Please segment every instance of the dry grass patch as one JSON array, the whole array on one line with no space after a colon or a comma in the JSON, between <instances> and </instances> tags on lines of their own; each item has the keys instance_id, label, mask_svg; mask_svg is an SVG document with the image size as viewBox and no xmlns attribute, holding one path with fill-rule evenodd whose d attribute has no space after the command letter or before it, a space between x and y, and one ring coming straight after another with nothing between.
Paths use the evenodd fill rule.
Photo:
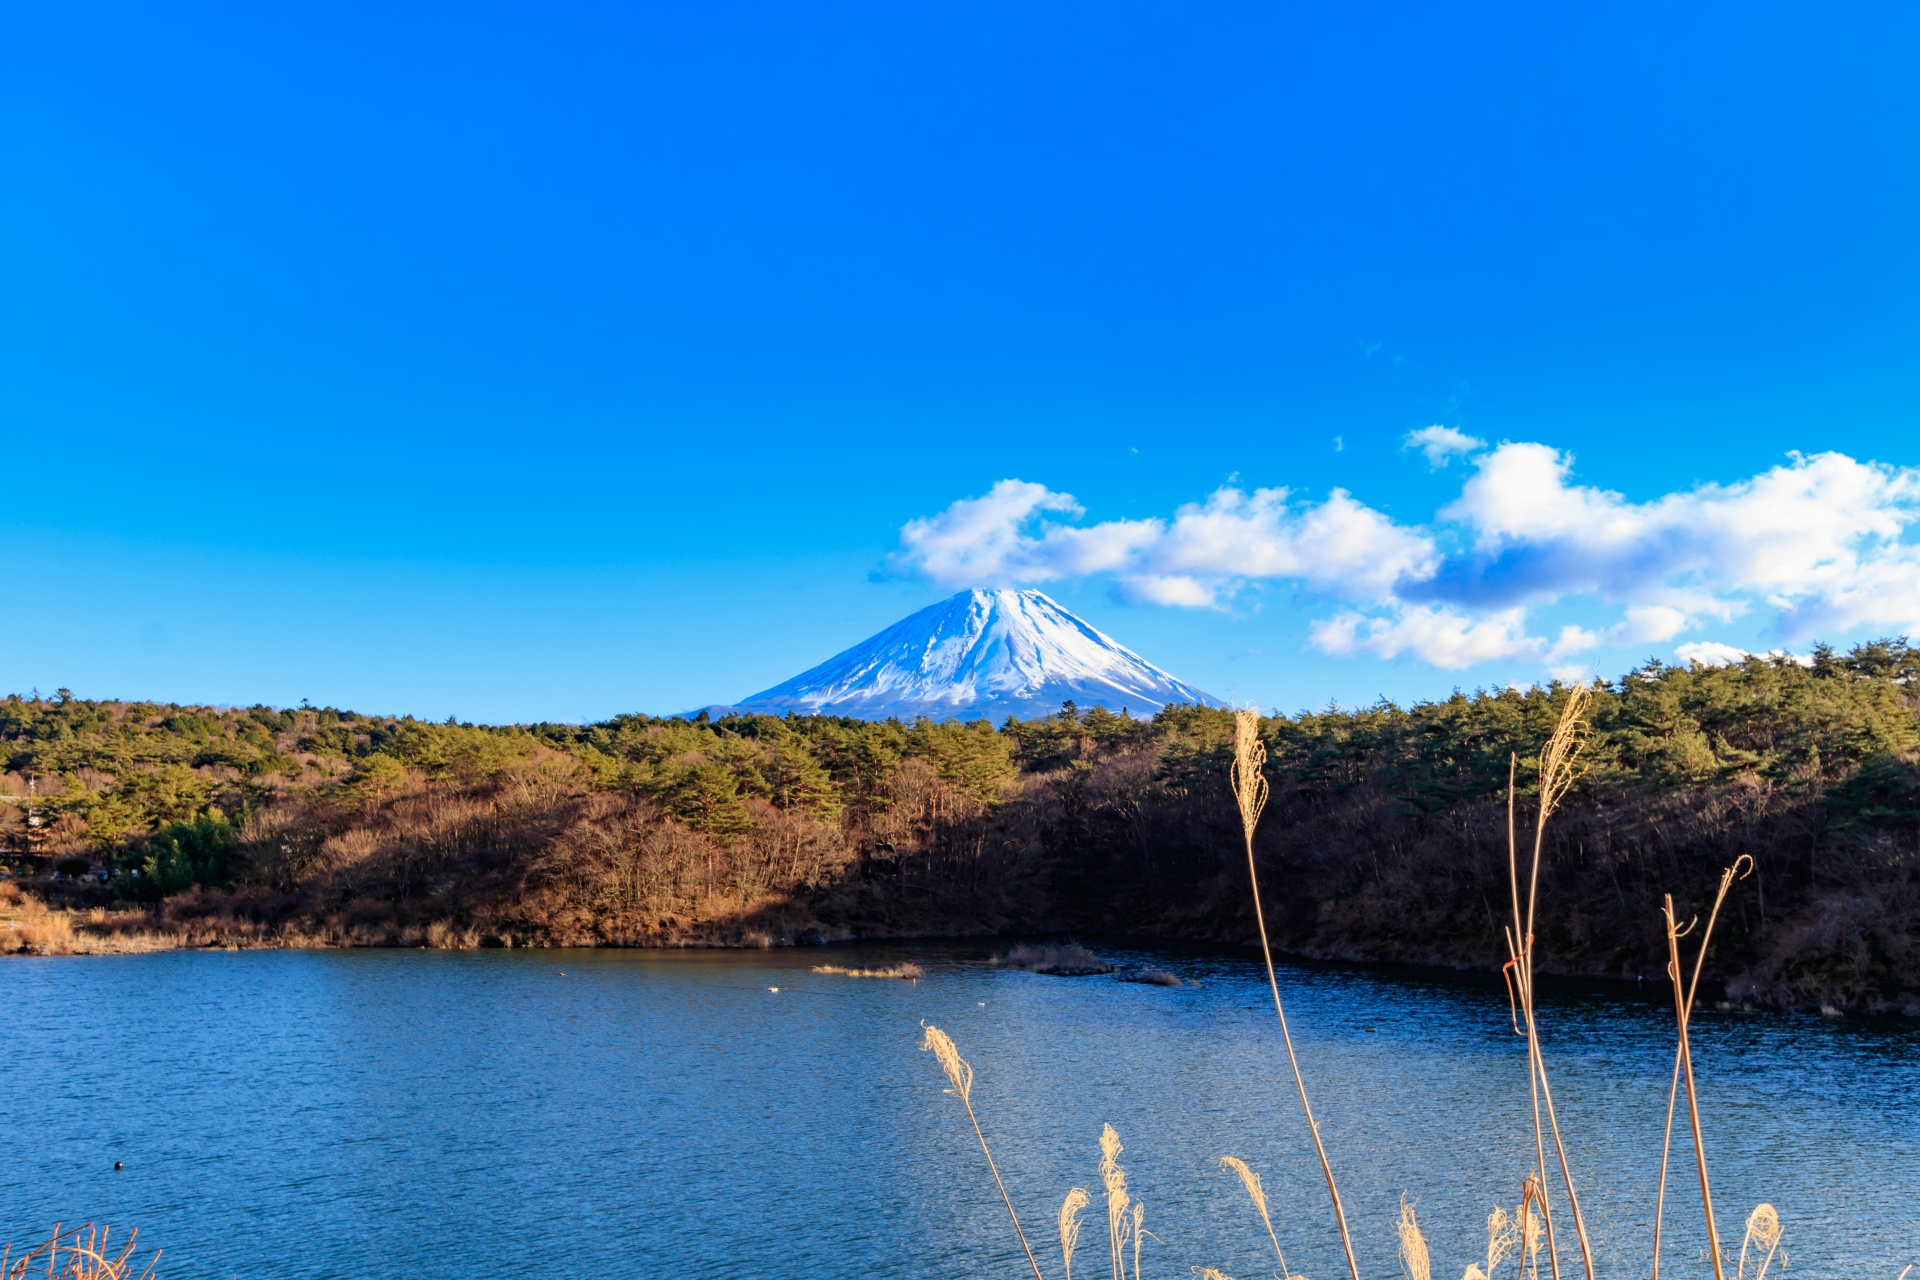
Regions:
<instances>
[{"instance_id":1,"label":"dry grass patch","mask_svg":"<svg viewBox=\"0 0 1920 1280\"><path fill-rule=\"evenodd\" d=\"M916 980L925 975L923 969L916 964L908 962L885 968L852 968L830 965L814 966L811 972L861 978L892 979L907 979Z\"/></svg>"}]
</instances>

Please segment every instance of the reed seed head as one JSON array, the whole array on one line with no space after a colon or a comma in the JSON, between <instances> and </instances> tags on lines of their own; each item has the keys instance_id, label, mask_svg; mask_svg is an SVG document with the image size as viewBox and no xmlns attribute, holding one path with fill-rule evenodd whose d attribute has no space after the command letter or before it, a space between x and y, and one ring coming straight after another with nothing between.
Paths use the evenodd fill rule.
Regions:
<instances>
[{"instance_id":1,"label":"reed seed head","mask_svg":"<svg viewBox=\"0 0 1920 1280\"><path fill-rule=\"evenodd\" d=\"M925 1032L925 1037L920 1047L924 1051L932 1051L952 1085L952 1091L964 1101L970 1104L970 1090L973 1077L972 1067L959 1056L956 1045L950 1037L938 1028L922 1024Z\"/></svg>"},{"instance_id":2,"label":"reed seed head","mask_svg":"<svg viewBox=\"0 0 1920 1280\"><path fill-rule=\"evenodd\" d=\"M1259 736L1259 713L1257 708L1235 709L1235 730L1234 759L1230 769L1230 778L1242 818L1246 839L1250 842L1269 794L1269 786L1263 770L1267 755L1264 744Z\"/></svg>"},{"instance_id":3,"label":"reed seed head","mask_svg":"<svg viewBox=\"0 0 1920 1280\"><path fill-rule=\"evenodd\" d=\"M1572 686L1556 727L1541 751L1539 774L1540 824L1544 824L1569 789L1584 771L1579 762L1589 737L1585 717L1592 700L1592 686L1583 682Z\"/></svg>"},{"instance_id":4,"label":"reed seed head","mask_svg":"<svg viewBox=\"0 0 1920 1280\"><path fill-rule=\"evenodd\" d=\"M1106 1195L1111 1250L1116 1273L1123 1264L1120 1251L1126 1240L1128 1232L1127 1214L1130 1202L1125 1173L1116 1159L1123 1149L1116 1131L1110 1124L1105 1124L1100 1139L1102 1157L1099 1167Z\"/></svg>"},{"instance_id":5,"label":"reed seed head","mask_svg":"<svg viewBox=\"0 0 1920 1280\"><path fill-rule=\"evenodd\" d=\"M1276 1251L1276 1256L1281 1268L1282 1275L1291 1277L1270 1218L1267 1200L1260 1175L1238 1157L1228 1156L1220 1159L1219 1163L1239 1177L1261 1217Z\"/></svg>"},{"instance_id":6,"label":"reed seed head","mask_svg":"<svg viewBox=\"0 0 1920 1280\"><path fill-rule=\"evenodd\" d=\"M1762 1280L1783 1235L1783 1228L1776 1210L1772 1205L1763 1202L1753 1210L1745 1224L1745 1232L1736 1277L1744 1280L1749 1249L1755 1253L1756 1267L1754 1280Z\"/></svg>"},{"instance_id":7,"label":"reed seed head","mask_svg":"<svg viewBox=\"0 0 1920 1280\"><path fill-rule=\"evenodd\" d=\"M1484 1277L1490 1277L1497 1267L1513 1250L1517 1241L1518 1224L1512 1220L1503 1207L1496 1206L1487 1219L1488 1241Z\"/></svg>"},{"instance_id":8,"label":"reed seed head","mask_svg":"<svg viewBox=\"0 0 1920 1280\"><path fill-rule=\"evenodd\" d=\"M1090 1195L1084 1188L1074 1187L1068 1193L1059 1211L1058 1222L1064 1269L1068 1280L1071 1280L1071 1263L1079 1239L1080 1225L1078 1216L1090 1203Z\"/></svg>"},{"instance_id":9,"label":"reed seed head","mask_svg":"<svg viewBox=\"0 0 1920 1280\"><path fill-rule=\"evenodd\" d=\"M1431 1267L1429 1250L1416 1221L1414 1205L1403 1195L1400 1204L1400 1216L1396 1228L1400 1243L1400 1255L1410 1280L1431 1280Z\"/></svg>"}]
</instances>

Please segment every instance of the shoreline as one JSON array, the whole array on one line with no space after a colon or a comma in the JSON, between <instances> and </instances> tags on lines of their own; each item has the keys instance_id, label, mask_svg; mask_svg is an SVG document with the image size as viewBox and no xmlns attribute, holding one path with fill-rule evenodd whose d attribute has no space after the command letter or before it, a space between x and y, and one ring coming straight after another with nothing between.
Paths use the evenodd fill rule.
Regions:
<instances>
[{"instance_id":1,"label":"shoreline","mask_svg":"<svg viewBox=\"0 0 1920 1280\"><path fill-rule=\"evenodd\" d=\"M826 947L966 941L1015 943L1068 940L1127 947L1174 947L1244 953L1257 960L1257 940L1156 933L1087 933L1067 929L1006 932L983 930L888 933L814 929L779 937L762 930L731 931L733 936L663 936L617 939L568 939L406 926L380 937L346 937L318 932L220 927L172 929L117 928L105 933L96 931L103 920L73 918L98 915L97 911L49 912L40 918L66 926L44 946L0 947L0 958L44 959L138 955L177 951L321 951L325 950L448 951L524 950L549 951L808 951ZM1463 959L1452 963L1381 956L1321 953L1275 947L1275 961L1297 968L1387 971L1415 978L1465 980L1499 991L1499 967ZM1834 1020L1906 1023L1920 1017L1920 1011L1896 1008L1850 1009L1742 995L1737 1001L1728 996L1733 983L1704 982L1702 995L1714 1011L1808 1016ZM1542 987L1562 991L1583 990L1619 998L1632 994L1651 1006L1664 1007L1663 1000L1649 991L1647 978L1552 967L1547 963L1538 972ZM34 928L7 921L8 933L17 936Z\"/></svg>"}]
</instances>

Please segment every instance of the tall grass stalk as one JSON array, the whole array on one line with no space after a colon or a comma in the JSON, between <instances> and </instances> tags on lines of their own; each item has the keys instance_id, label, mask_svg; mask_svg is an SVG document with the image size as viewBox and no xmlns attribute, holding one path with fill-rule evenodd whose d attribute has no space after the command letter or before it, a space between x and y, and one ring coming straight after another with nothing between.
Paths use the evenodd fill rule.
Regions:
<instances>
[{"instance_id":1,"label":"tall grass stalk","mask_svg":"<svg viewBox=\"0 0 1920 1280\"><path fill-rule=\"evenodd\" d=\"M1110 1260L1115 1280L1125 1280L1125 1246L1128 1229L1128 1213L1130 1202L1125 1173L1116 1159L1124 1148L1111 1124L1105 1124L1100 1139L1102 1157L1099 1168L1105 1190L1110 1244Z\"/></svg>"},{"instance_id":2,"label":"tall grass stalk","mask_svg":"<svg viewBox=\"0 0 1920 1280\"><path fill-rule=\"evenodd\" d=\"M10 1244L0 1251L0 1276L7 1280L23 1280L29 1273L46 1276L50 1280L134 1280L134 1257L139 1229L132 1230L118 1253L111 1252L109 1246L111 1228L90 1223L62 1232L57 1222L48 1240L18 1258L12 1258ZM137 1280L150 1280L161 1255L156 1250Z\"/></svg>"},{"instance_id":3,"label":"tall grass stalk","mask_svg":"<svg viewBox=\"0 0 1920 1280\"><path fill-rule=\"evenodd\" d=\"M951 1091L961 1099L976 1133L977 1138L1036 1280L1044 1280L998 1171L970 1100L973 1072L971 1066L961 1058L952 1039L938 1028L924 1025L925 1036L921 1049L933 1052L952 1086Z\"/></svg>"},{"instance_id":4,"label":"tall grass stalk","mask_svg":"<svg viewBox=\"0 0 1920 1280\"><path fill-rule=\"evenodd\" d=\"M1058 1224L1064 1269L1066 1280L1072 1280L1071 1266L1074 1253L1077 1247L1080 1230L1079 1214L1090 1204L1090 1195L1084 1188L1073 1187L1064 1200L1058 1216Z\"/></svg>"},{"instance_id":5,"label":"tall grass stalk","mask_svg":"<svg viewBox=\"0 0 1920 1280\"><path fill-rule=\"evenodd\" d=\"M1419 1228L1413 1204L1403 1194L1400 1205L1400 1217L1395 1227L1399 1239L1401 1259L1409 1280L1431 1280L1431 1262L1429 1249Z\"/></svg>"},{"instance_id":6,"label":"tall grass stalk","mask_svg":"<svg viewBox=\"0 0 1920 1280\"><path fill-rule=\"evenodd\" d=\"M1559 1280L1559 1259L1551 1209L1546 1192L1545 1134L1550 1130L1580 1246L1586 1280L1596 1280L1592 1249L1557 1119L1538 1034L1534 995L1534 934L1539 876L1547 821L1583 771L1579 760L1587 742L1585 717L1592 700L1592 688L1583 682L1572 687L1555 728L1541 750L1537 783L1538 803L1524 914L1521 903L1515 799L1518 758L1510 756L1508 830L1513 922L1507 938L1520 1011L1524 1014L1536 1145L1536 1171L1552 1275Z\"/></svg>"},{"instance_id":7,"label":"tall grass stalk","mask_svg":"<svg viewBox=\"0 0 1920 1280\"><path fill-rule=\"evenodd\" d=\"M1286 1051L1309 1128L1333 1204L1352 1280L1360 1280L1348 1223L1322 1138L1312 1111L1285 1016L1274 967L1258 881L1253 842L1254 834L1270 790L1264 771L1266 749L1258 734L1258 708L1240 708L1235 711L1235 755L1229 774L1242 819L1252 895L1269 984Z\"/></svg>"},{"instance_id":8,"label":"tall grass stalk","mask_svg":"<svg viewBox=\"0 0 1920 1280\"><path fill-rule=\"evenodd\" d=\"M1539 1280L1538 1257L1544 1238L1543 1216L1532 1211L1540 1199L1534 1178L1530 1176L1523 1181L1521 1202L1516 1211L1516 1240L1520 1255L1516 1263L1517 1270L1524 1274L1530 1269L1532 1280Z\"/></svg>"},{"instance_id":9,"label":"tall grass stalk","mask_svg":"<svg viewBox=\"0 0 1920 1280\"><path fill-rule=\"evenodd\" d=\"M1663 1149L1654 1238L1653 1280L1658 1280L1663 1214L1674 1116L1680 1079L1684 1075L1705 1219L1716 1280L1725 1280L1721 1243L1717 1234L1691 1057L1689 1031L1691 1012L1717 917L1733 883L1752 871L1752 859L1743 854L1725 869L1700 942L1693 973L1683 992L1679 940L1691 930L1692 922L1685 928L1679 927L1671 895L1666 895L1663 912L1669 949L1668 971L1673 984L1678 1029L1675 1073L1670 1095Z\"/></svg>"},{"instance_id":10,"label":"tall grass stalk","mask_svg":"<svg viewBox=\"0 0 1920 1280\"><path fill-rule=\"evenodd\" d=\"M1286 1264L1271 1221L1268 1204L1261 1177L1242 1160L1236 1157L1228 1156L1220 1159L1222 1167L1234 1172L1242 1182L1259 1214L1273 1244L1284 1280L1291 1280L1291 1273Z\"/></svg>"}]
</instances>

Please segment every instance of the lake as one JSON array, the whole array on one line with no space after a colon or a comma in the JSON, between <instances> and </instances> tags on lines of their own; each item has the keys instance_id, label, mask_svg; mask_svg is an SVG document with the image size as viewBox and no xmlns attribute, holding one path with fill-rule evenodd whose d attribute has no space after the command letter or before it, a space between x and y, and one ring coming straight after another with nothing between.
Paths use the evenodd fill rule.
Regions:
<instances>
[{"instance_id":1,"label":"lake","mask_svg":"<svg viewBox=\"0 0 1920 1280\"><path fill-rule=\"evenodd\" d=\"M1338 1280L1347 1269L1257 963L1238 952L1100 947L1112 960L1169 967L1193 984L1175 988L1029 974L990 964L993 945L969 942L741 952L489 951L196 952L4 961L9 1045L0 1109L10 1157L0 1167L0 1232L17 1246L58 1221L138 1226L171 1277L464 1277L491 1275L738 1277L1019 1276L1026 1267L961 1106L918 1041L922 1019L950 1032L977 1072L973 1101L1048 1277L1060 1274L1053 1218L1069 1185L1096 1188L1100 1125L1118 1129L1133 1191L1147 1205L1144 1276L1185 1277L1204 1264L1243 1278L1273 1272L1266 1232L1219 1155L1240 1155L1264 1174L1287 1262L1313 1280ZM1287 967L1280 976L1290 1019L1368 1280L1401 1275L1392 1225L1402 1193L1415 1199L1439 1280L1453 1280L1484 1252L1485 1216L1497 1201L1511 1210L1531 1156L1524 1049L1497 981L1402 971ZM1762 1199L1780 1209L1791 1275L1893 1280L1920 1252L1920 1028L1708 1009L1696 1016L1694 1038L1720 1231L1737 1251L1745 1215ZM1575 1171L1606 1280L1643 1278L1673 1047L1671 1009L1650 986L1546 991L1542 1028ZM1710 1276L1684 1108L1677 1126L1663 1273ZM904 959L926 967L918 983L815 974L810 965L887 965ZM1104 1216L1096 1197L1076 1264L1082 1276L1102 1275ZM1579 1274L1569 1223L1560 1239L1568 1276Z\"/></svg>"}]
</instances>

